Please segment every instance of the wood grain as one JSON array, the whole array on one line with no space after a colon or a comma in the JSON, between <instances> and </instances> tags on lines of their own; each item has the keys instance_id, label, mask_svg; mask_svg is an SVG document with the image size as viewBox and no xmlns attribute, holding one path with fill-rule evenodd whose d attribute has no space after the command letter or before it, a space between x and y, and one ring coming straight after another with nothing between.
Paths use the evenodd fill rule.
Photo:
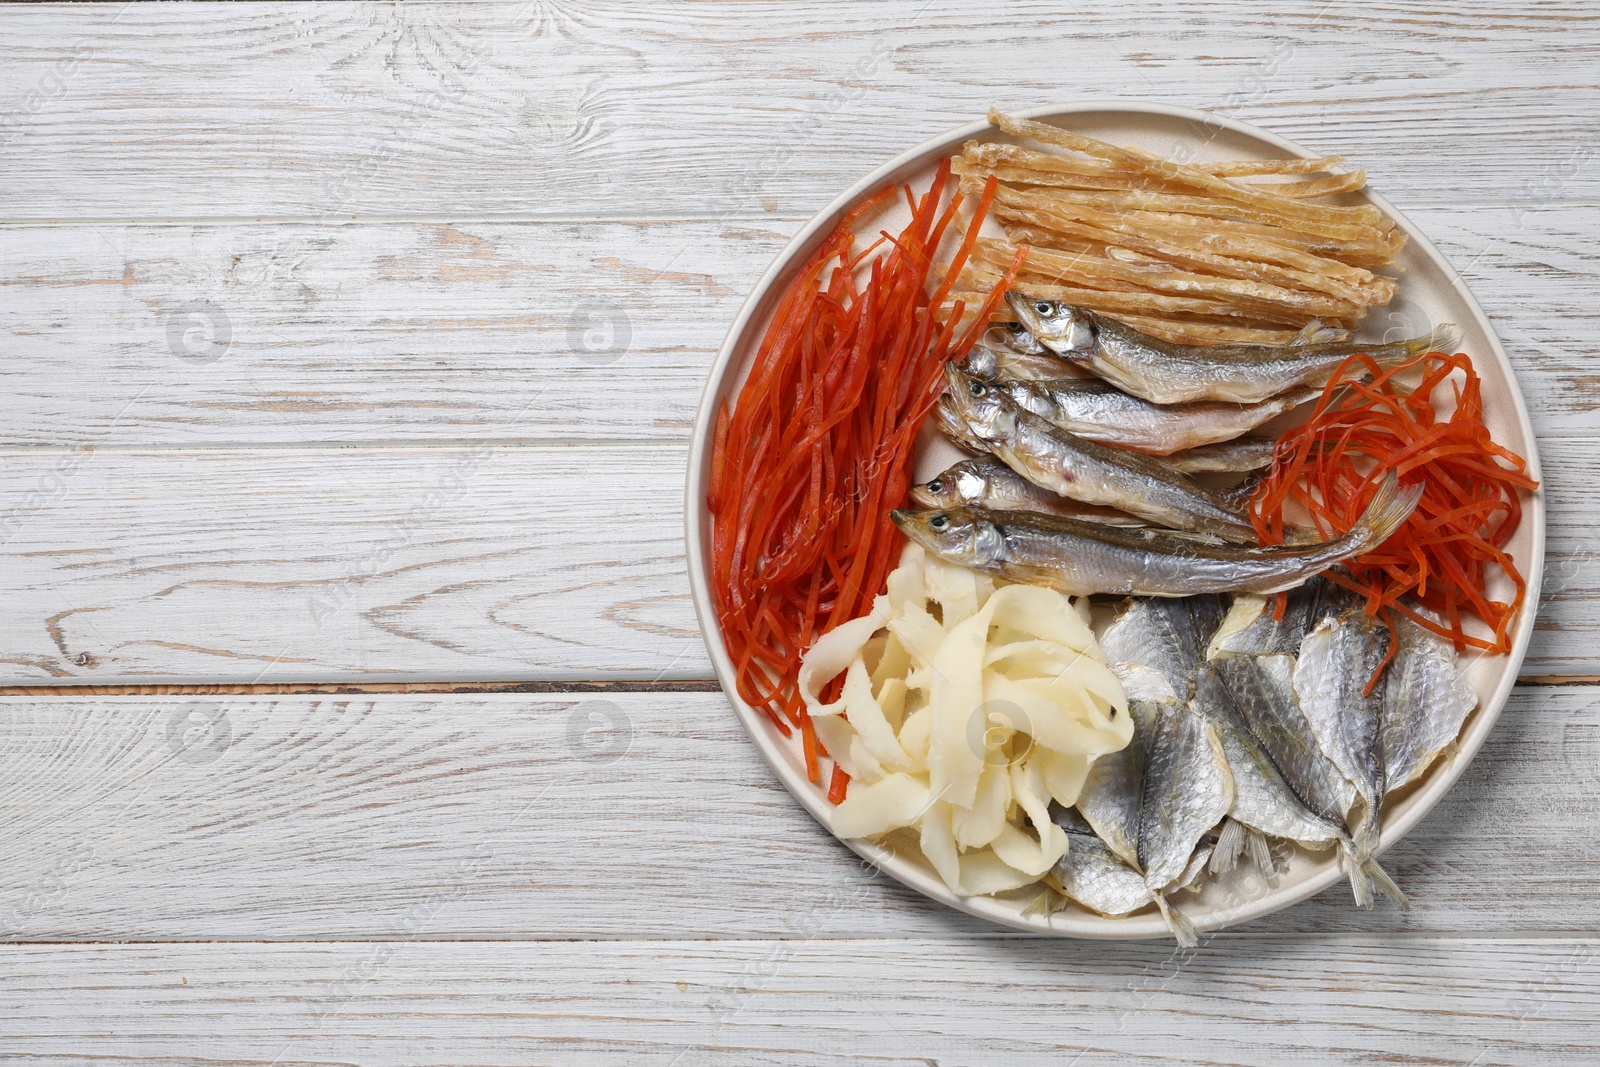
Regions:
<instances>
[{"instance_id":1,"label":"wood grain","mask_svg":"<svg viewBox=\"0 0 1600 1067\"><path fill-rule=\"evenodd\" d=\"M8 417L0 427L0 446L79 445L339 444L473 440L685 441L717 347L746 295L801 222L776 217L758 222L704 220L635 222L160 225L0 227L0 343L7 349ZM1600 313L1588 297L1600 272L1592 207L1567 205L1521 210L1505 206L1426 207L1413 218L1463 273L1488 310L1516 364L1539 432L1549 436L1600 434Z\"/></svg>"},{"instance_id":2,"label":"wood grain","mask_svg":"<svg viewBox=\"0 0 1600 1067\"><path fill-rule=\"evenodd\" d=\"M684 453L640 446L523 449L488 445L469 448L212 450L15 454L0 467L0 498L17 501L3 550L9 610L0 621L3 675L22 683L52 680L261 682L348 679L505 680L705 678L710 672L687 590L681 512Z\"/></svg>"},{"instance_id":3,"label":"wood grain","mask_svg":"<svg viewBox=\"0 0 1600 1067\"><path fill-rule=\"evenodd\" d=\"M0 46L0 100L13 101L0 127L8 165L0 213L12 219L343 217L484 214L622 216L814 211L874 164L994 105L1021 106L1086 96L1126 96L1213 108L1369 166L1374 184L1404 205L1477 201L1537 203L1600 197L1600 170L1594 164L1600 92L1592 76L1600 35L1593 7L1574 0L1522 8L1420 2L1337 6L1306 0L1276 9L1268 22L1252 3L1144 5L1133 18L1126 3L1030 3L980 15L970 5L938 0L848 12L809 2L611 8L600 3L514 0L502 4L46 5L8 12Z\"/></svg>"},{"instance_id":4,"label":"wood grain","mask_svg":"<svg viewBox=\"0 0 1600 1067\"><path fill-rule=\"evenodd\" d=\"M11 609L0 617L0 683L9 684L239 683L431 680L497 681L706 679L712 676L690 599L681 530L685 451L679 446L608 444L576 447L482 445L467 447L15 451L0 462L0 498L13 503L0 517L0 591ZM1542 441L1550 514L1547 584L1525 676L1600 674L1600 557L1586 474L1600 465L1600 438L1561 438Z\"/></svg>"},{"instance_id":5,"label":"wood grain","mask_svg":"<svg viewBox=\"0 0 1600 1067\"><path fill-rule=\"evenodd\" d=\"M1386 859L1417 910L1357 912L1341 888L1179 955L1167 943L1083 945L1006 933L932 904L861 866L784 792L716 693L661 693L711 677L684 581L681 489L690 422L712 355L746 291L804 219L881 160L984 111L1096 94L1208 107L1352 160L1438 243L1487 307L1519 368L1549 479L1551 554L1528 676L1600 677L1600 563L1595 204L1600 202L1600 15L1588 4L1288 3L1021 3L997 13L947 0L850 7L803 0L655 6L514 0L502 3L48 4L0 6L0 685L76 687L68 696L0 696L0 1056L7 1064L840 1063L1586 1064L1600 1059L1595 823L1600 811L1600 688L1521 687L1461 783ZM474 687L511 681L535 693L93 695L90 685Z\"/></svg>"},{"instance_id":6,"label":"wood grain","mask_svg":"<svg viewBox=\"0 0 1600 1067\"><path fill-rule=\"evenodd\" d=\"M238 697L92 700L0 699L0 815L8 829L0 853L0 939L31 941L705 937L954 939L1013 935L925 900L864 866L790 798L743 734L721 694L585 694L568 696L327 699ZM1600 688L1518 689L1485 747L1446 800L1383 860L1415 902L1414 912L1356 910L1343 886L1240 930L1252 934L1600 934L1585 887L1600 881L1600 854L1589 831L1600 810Z\"/></svg>"},{"instance_id":7,"label":"wood grain","mask_svg":"<svg viewBox=\"0 0 1600 1067\"><path fill-rule=\"evenodd\" d=\"M1159 945L1078 945L1008 940L851 942L420 943L396 941L323 945L6 947L0 950L0 1008L7 1020L0 1047L9 1064L91 1062L100 1057L141 1064L559 1063L720 1064L1060 1064L1195 1063L1239 1065L1417 1063L1448 1065L1584 1064L1600 1055L1594 940L1324 938L1268 942L1222 938L1185 957Z\"/></svg>"}]
</instances>

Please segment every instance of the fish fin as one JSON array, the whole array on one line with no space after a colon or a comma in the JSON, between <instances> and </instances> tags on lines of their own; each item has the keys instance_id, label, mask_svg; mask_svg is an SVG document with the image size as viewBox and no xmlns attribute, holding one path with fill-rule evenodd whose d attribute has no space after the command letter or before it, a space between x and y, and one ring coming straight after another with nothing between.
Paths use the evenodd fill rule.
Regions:
<instances>
[{"instance_id":1,"label":"fish fin","mask_svg":"<svg viewBox=\"0 0 1600 1067\"><path fill-rule=\"evenodd\" d=\"M1254 831L1249 831L1246 835L1246 849L1252 863L1270 885L1275 885L1277 878L1277 871L1266 836Z\"/></svg>"},{"instance_id":2,"label":"fish fin","mask_svg":"<svg viewBox=\"0 0 1600 1067\"><path fill-rule=\"evenodd\" d=\"M1401 488L1396 471L1390 470L1357 523L1345 537L1357 537L1365 539L1365 543L1374 547L1384 542L1406 521L1417 506L1423 491L1422 483Z\"/></svg>"},{"instance_id":3,"label":"fish fin","mask_svg":"<svg viewBox=\"0 0 1600 1067\"><path fill-rule=\"evenodd\" d=\"M1354 899L1357 906L1365 910L1369 910L1373 907L1372 885L1369 875L1362 862L1358 860L1352 842L1343 839L1339 845L1342 863L1348 874Z\"/></svg>"},{"instance_id":4,"label":"fish fin","mask_svg":"<svg viewBox=\"0 0 1600 1067\"><path fill-rule=\"evenodd\" d=\"M1396 903L1402 912L1410 912L1411 905L1407 897L1390 875L1375 860L1370 858L1361 863L1361 870L1382 893Z\"/></svg>"},{"instance_id":5,"label":"fish fin","mask_svg":"<svg viewBox=\"0 0 1600 1067\"><path fill-rule=\"evenodd\" d=\"M1198 935L1193 923L1176 908L1167 902L1163 893L1152 890L1151 895L1169 929L1173 935L1179 947L1189 949L1197 947L1199 943Z\"/></svg>"},{"instance_id":6,"label":"fish fin","mask_svg":"<svg viewBox=\"0 0 1600 1067\"><path fill-rule=\"evenodd\" d=\"M1349 332L1328 326L1319 319L1314 318L1301 329L1294 338L1287 342L1288 346L1302 346L1334 342L1343 340L1349 336Z\"/></svg>"},{"instance_id":7,"label":"fish fin","mask_svg":"<svg viewBox=\"0 0 1600 1067\"><path fill-rule=\"evenodd\" d=\"M1217 490L1217 496L1229 506L1242 511L1247 506L1270 469L1270 465L1248 473L1244 479L1237 484Z\"/></svg>"},{"instance_id":8,"label":"fish fin","mask_svg":"<svg viewBox=\"0 0 1600 1067\"><path fill-rule=\"evenodd\" d=\"M1229 819L1224 821L1209 862L1209 872L1214 875L1222 874L1234 869L1245 842L1245 828L1235 820Z\"/></svg>"}]
</instances>

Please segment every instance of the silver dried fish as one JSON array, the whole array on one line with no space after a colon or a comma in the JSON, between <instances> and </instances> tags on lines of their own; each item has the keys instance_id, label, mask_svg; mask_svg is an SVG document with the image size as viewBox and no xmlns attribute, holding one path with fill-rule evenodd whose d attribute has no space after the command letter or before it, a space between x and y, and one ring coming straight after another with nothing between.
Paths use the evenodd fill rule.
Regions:
<instances>
[{"instance_id":1,"label":"silver dried fish","mask_svg":"<svg viewBox=\"0 0 1600 1067\"><path fill-rule=\"evenodd\" d=\"M1433 349L1453 350L1455 331L1446 325L1424 337L1379 344L1342 340L1330 341L1313 331L1286 345L1237 345L1193 346L1160 341L1113 319L1058 301L1035 299L1015 289L1007 294L1008 302L1023 327L1037 342L1061 357L1077 363L1126 392L1163 405L1209 400L1253 404L1296 388L1324 385L1348 356L1361 352L1370 355L1379 366L1388 366Z\"/></svg>"}]
</instances>

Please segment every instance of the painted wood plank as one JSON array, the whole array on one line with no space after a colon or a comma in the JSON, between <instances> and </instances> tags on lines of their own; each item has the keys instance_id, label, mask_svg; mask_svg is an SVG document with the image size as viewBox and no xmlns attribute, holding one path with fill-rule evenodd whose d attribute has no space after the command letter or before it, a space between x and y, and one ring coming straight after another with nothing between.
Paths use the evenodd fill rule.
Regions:
<instances>
[{"instance_id":1,"label":"painted wood plank","mask_svg":"<svg viewBox=\"0 0 1600 1067\"><path fill-rule=\"evenodd\" d=\"M763 222L681 221L632 222L159 225L0 227L0 338L8 396L0 446L370 443L377 440L685 440L715 353L741 302L801 221L775 218ZM1589 296L1600 267L1600 216L1590 207L1562 205L1532 210L1482 206L1426 208L1415 219L1462 271L1485 304L1519 368L1539 432L1548 435L1600 434L1600 315Z\"/></svg>"},{"instance_id":2,"label":"painted wood plank","mask_svg":"<svg viewBox=\"0 0 1600 1067\"><path fill-rule=\"evenodd\" d=\"M3 578L8 609L0 620L0 676L14 680L271 682L335 679L660 679L708 677L709 667L688 594L681 511L685 451L637 446L511 448L486 445L449 448L187 450L11 454L0 465L0 498L8 502Z\"/></svg>"},{"instance_id":3,"label":"painted wood plank","mask_svg":"<svg viewBox=\"0 0 1600 1067\"><path fill-rule=\"evenodd\" d=\"M865 866L810 819L765 766L719 694L589 694L568 696L325 699L232 697L100 700L0 699L0 819L8 829L0 853L0 940L225 940L533 938L962 938L1013 935L925 900ZM1520 688L1487 744L1451 795L1384 859L1416 904L1412 912L1356 910L1343 887L1240 930L1254 934L1600 934L1590 899L1600 887L1600 856L1589 831L1600 812L1600 688Z\"/></svg>"},{"instance_id":4,"label":"painted wood plank","mask_svg":"<svg viewBox=\"0 0 1600 1067\"><path fill-rule=\"evenodd\" d=\"M1360 162L1401 205L1475 200L1540 202L1600 196L1600 171L1594 164L1600 94L1592 76L1600 23L1580 0L1520 9L1416 3L1329 6L1308 0L1277 10L1269 22L1246 0L1211 5L1088 3L1028 3L990 14L950 0L909 0L854 12L812 3L620 7L564 0L512 0L503 4L49 5L7 12L0 47L0 135L8 164L0 211L7 218L79 219L289 215L316 218L484 213L638 215L815 210L876 162L987 109L1093 96L1123 96L1213 108Z\"/></svg>"},{"instance_id":5,"label":"painted wood plank","mask_svg":"<svg viewBox=\"0 0 1600 1067\"><path fill-rule=\"evenodd\" d=\"M1 456L0 571L0 684L220 683L419 680L686 679L712 676L689 596L682 538L682 489L687 452L679 445L487 446L26 451ZM1548 586L1524 677L1600 675L1596 515L1586 502L1600 455L1600 438L1557 438L1541 442L1551 507Z\"/></svg>"},{"instance_id":6,"label":"painted wood plank","mask_svg":"<svg viewBox=\"0 0 1600 1067\"><path fill-rule=\"evenodd\" d=\"M10 1064L89 1062L101 1057L139 1064L526 1064L530 1062L676 1064L1064 1064L1191 1063L1253 1065L1425 1062L1439 1065L1584 1064L1600 1056L1596 940L1336 938L1275 943L1222 938L1185 957L1149 944L1078 946L1008 940L894 942L396 943L311 945L7 947L0 950L0 1050Z\"/></svg>"}]
</instances>

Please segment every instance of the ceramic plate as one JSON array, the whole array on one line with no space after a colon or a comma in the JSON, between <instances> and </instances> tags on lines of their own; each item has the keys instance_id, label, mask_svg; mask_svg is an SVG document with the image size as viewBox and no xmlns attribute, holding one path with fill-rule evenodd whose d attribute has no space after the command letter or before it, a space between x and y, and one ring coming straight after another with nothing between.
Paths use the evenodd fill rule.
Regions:
<instances>
[{"instance_id":1,"label":"ceramic plate","mask_svg":"<svg viewBox=\"0 0 1600 1067\"><path fill-rule=\"evenodd\" d=\"M799 264L807 258L853 204L892 181L925 190L939 161L969 139L1011 140L986 122L975 122L928 141L875 169L808 222L771 265L742 307L716 359L699 408L687 480L686 515L689 568L696 610L718 677L751 738L785 785L816 819L831 830L831 809L821 788L807 781L797 738L782 738L763 715L740 701L707 584L710 526L705 504L714 413L722 397L734 398L750 357L766 328L773 305ZM1454 322L1483 382L1487 422L1495 438L1528 459L1530 475L1539 476L1533 433L1512 367L1487 317L1457 274L1421 232L1381 196L1369 190L1341 198L1342 202L1376 204L1410 237L1400 257L1401 297L1370 314L1360 337L1367 340L1419 336L1437 323ZM1248 124L1186 108L1122 101L1094 101L1032 109L1018 114L1118 144L1136 146L1169 158L1192 160L1303 157L1322 155ZM1406 834L1450 789L1486 738L1511 690L1532 632L1544 551L1544 504L1536 492L1509 550L1530 585L1509 656L1464 658L1463 665L1481 701L1468 720L1455 759L1437 763L1419 783L1394 796L1386 806L1380 848L1388 848ZM1153 911L1114 920L1071 905L1048 916L1030 910L1037 888L1000 896L963 898L952 893L919 854L860 840L843 843L909 887L950 906L1008 926L1064 936L1125 939L1168 936L1166 925ZM1332 854L1296 850L1274 887L1243 868L1179 898L1183 911L1201 931L1212 931L1278 911L1324 890L1345 877ZM923 481L944 468L956 453L929 446L918 456L916 478ZM910 216L902 212L873 219L872 227L897 231ZM1420 910L1429 907L1425 897L1414 901Z\"/></svg>"}]
</instances>

